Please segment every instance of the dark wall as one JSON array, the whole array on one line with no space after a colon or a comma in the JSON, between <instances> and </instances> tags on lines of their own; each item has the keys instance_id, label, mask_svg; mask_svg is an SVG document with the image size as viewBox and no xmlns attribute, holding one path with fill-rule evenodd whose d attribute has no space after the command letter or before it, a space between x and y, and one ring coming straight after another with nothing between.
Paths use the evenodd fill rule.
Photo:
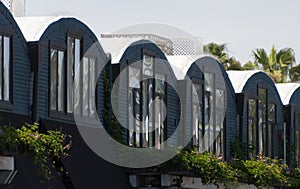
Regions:
<instances>
[{"instance_id":1,"label":"dark wall","mask_svg":"<svg viewBox=\"0 0 300 189\"><path fill-rule=\"evenodd\" d=\"M32 91L33 75L31 71L31 62L29 56L29 52L27 43L24 37L11 14L1 2L0 5L0 34L10 34L10 40L14 42L11 45L11 52L10 50L12 61L11 72L12 76L10 81L12 81L12 88L11 92L13 96L12 97L12 106L9 108L1 108L1 112L9 112L13 113L27 116L31 116Z\"/></svg>"},{"instance_id":2,"label":"dark wall","mask_svg":"<svg viewBox=\"0 0 300 189\"><path fill-rule=\"evenodd\" d=\"M177 92L176 93L177 87L177 81L169 64L163 52L153 43L149 41L145 40L141 40L130 45L125 51L121 58L120 63L121 70L126 67L127 62L128 64L142 61L142 54L143 50L147 50L155 54L155 69L158 71L166 74L167 78L166 78L168 83L173 83L173 86L167 85L167 117L167 137L171 137L177 128L177 124L179 123L179 98ZM127 103L127 93L122 92L119 98L124 100L118 100L125 103L119 103L119 109L120 115L119 115L123 123L127 124L127 113L129 112L123 110L128 110ZM119 89L121 91L127 91L127 85L121 85ZM128 134L124 133L124 137L126 138ZM124 79L124 84L128 82ZM113 74L120 74L117 72ZM118 76L114 75L113 78Z\"/></svg>"},{"instance_id":3,"label":"dark wall","mask_svg":"<svg viewBox=\"0 0 300 189\"><path fill-rule=\"evenodd\" d=\"M267 90L267 100L270 102L274 103L276 106L276 114L277 132L278 136L275 136L275 142L277 147L278 145L278 151L274 155L280 158L283 158L283 141L281 141L280 136L280 135L283 131L283 124L284 120L283 113L283 105L279 96L278 92L274 83L272 79L266 74L262 72L258 72L249 78L244 87L242 93L244 93L246 97L243 106L243 117L241 117L241 124L240 126L243 142L247 143L248 133L248 121L247 102L248 98L247 97L255 99L258 99L258 86L260 86ZM242 104L238 104L239 106Z\"/></svg>"}]
</instances>

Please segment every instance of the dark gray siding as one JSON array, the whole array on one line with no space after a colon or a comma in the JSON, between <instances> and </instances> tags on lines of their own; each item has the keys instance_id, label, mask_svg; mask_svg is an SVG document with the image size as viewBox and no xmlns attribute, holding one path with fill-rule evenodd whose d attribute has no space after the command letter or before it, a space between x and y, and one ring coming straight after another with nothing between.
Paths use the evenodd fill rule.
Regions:
<instances>
[{"instance_id":1,"label":"dark gray siding","mask_svg":"<svg viewBox=\"0 0 300 189\"><path fill-rule=\"evenodd\" d=\"M0 35L5 34L9 34L11 38L12 44L11 48L12 66L11 74L13 75L12 80L12 94L13 108L10 110L1 109L1 111L6 112L10 112L15 114L24 115L29 117L31 116L32 92L33 75L31 71L31 62L29 56L29 52L27 43L24 37L12 16L6 8L1 2L0 5Z\"/></svg>"},{"instance_id":2,"label":"dark gray siding","mask_svg":"<svg viewBox=\"0 0 300 189\"><path fill-rule=\"evenodd\" d=\"M243 93L253 98L257 99L258 93L258 86L261 86L266 89L268 94L266 99L270 102L275 103L277 109L276 113L277 130L277 136L275 136L275 145L278 146L278 150L279 151L275 152L275 156L278 156L279 158L283 158L283 142L280 138L280 135L283 130L284 117L283 116L283 105L282 103L275 85L273 81L269 76L262 72L259 72L255 74L250 78L249 78L243 89ZM241 127L243 136L243 141L247 143L248 122L247 111L247 107L248 106L244 107L244 111L242 123ZM248 103L244 103L245 106Z\"/></svg>"},{"instance_id":3,"label":"dark gray siding","mask_svg":"<svg viewBox=\"0 0 300 189\"><path fill-rule=\"evenodd\" d=\"M165 56L161 50L153 43L146 40L141 40L130 45L126 50L122 56L120 61L121 67L121 71L126 63L133 63L138 62L142 60L142 53L143 49L147 50L155 54L155 68L158 72L163 71L167 76L167 81L173 83L173 87L169 86L167 88L167 137L171 137L177 128L177 125L179 121L179 100L177 92L176 93L177 87L177 81L169 65ZM127 116L128 112L123 110L128 110L127 103L127 93L122 92L119 96L119 101L121 102L119 105L119 114L121 122L127 126ZM127 87L122 85L121 85L119 91L127 91ZM127 134L125 132L123 137L127 138ZM124 78L123 83L127 83ZM112 76L115 78L118 76Z\"/></svg>"}]
</instances>

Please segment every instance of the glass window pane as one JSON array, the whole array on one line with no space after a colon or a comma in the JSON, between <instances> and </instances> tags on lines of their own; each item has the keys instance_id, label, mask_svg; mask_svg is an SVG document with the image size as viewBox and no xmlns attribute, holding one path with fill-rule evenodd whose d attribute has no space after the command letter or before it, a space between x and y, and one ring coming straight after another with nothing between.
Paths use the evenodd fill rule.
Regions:
<instances>
[{"instance_id":1,"label":"glass window pane","mask_svg":"<svg viewBox=\"0 0 300 189\"><path fill-rule=\"evenodd\" d=\"M276 129L272 127L274 127L274 123L276 122L276 108L275 104L273 104L269 103L268 106L268 135L267 133L268 137L268 156L271 157L273 156L273 150L272 150L274 146L273 145L273 129Z\"/></svg>"},{"instance_id":2,"label":"glass window pane","mask_svg":"<svg viewBox=\"0 0 300 189\"><path fill-rule=\"evenodd\" d=\"M267 94L265 89L263 89L259 88L258 92L259 100L259 113L258 117L259 123L259 154L266 155L267 155L267 138L266 121L266 110L267 112L266 105L266 98L267 98L266 94Z\"/></svg>"},{"instance_id":3,"label":"glass window pane","mask_svg":"<svg viewBox=\"0 0 300 189\"><path fill-rule=\"evenodd\" d=\"M89 105L90 109L90 115L93 116L95 112L95 84L96 86L95 79L95 59L91 58L90 59L90 69L89 74L90 78L89 89L90 89L89 93L90 97L89 96L90 107Z\"/></svg>"},{"instance_id":4,"label":"glass window pane","mask_svg":"<svg viewBox=\"0 0 300 189\"><path fill-rule=\"evenodd\" d=\"M140 69L132 67L133 66L129 66L129 87L132 88L140 88Z\"/></svg>"},{"instance_id":5,"label":"glass window pane","mask_svg":"<svg viewBox=\"0 0 300 189\"><path fill-rule=\"evenodd\" d=\"M57 60L58 56L57 54L57 50L55 50L51 49L51 72L50 70L51 76L51 87L50 91L51 91L50 97L51 99L50 106L51 110L56 110L57 94Z\"/></svg>"},{"instance_id":6,"label":"glass window pane","mask_svg":"<svg viewBox=\"0 0 300 189\"><path fill-rule=\"evenodd\" d=\"M2 37L0 34L0 64L1 62L0 67L0 100L3 100L2 96L3 90L3 86L2 88L3 82L3 74L2 76L3 70L3 61L2 63L3 57L3 51L2 47L3 43Z\"/></svg>"},{"instance_id":7,"label":"glass window pane","mask_svg":"<svg viewBox=\"0 0 300 189\"><path fill-rule=\"evenodd\" d=\"M68 49L67 70L67 112L72 114L74 106L73 101L73 87L74 69L74 42L73 38L69 37L68 38Z\"/></svg>"},{"instance_id":8,"label":"glass window pane","mask_svg":"<svg viewBox=\"0 0 300 189\"><path fill-rule=\"evenodd\" d=\"M89 82L88 84L89 70L89 59L85 57L83 59L83 84L82 88L83 92L82 105L83 109L82 113L84 116L88 116L88 107L89 103L88 96L88 86ZM76 100L76 97L75 98Z\"/></svg>"},{"instance_id":9,"label":"glass window pane","mask_svg":"<svg viewBox=\"0 0 300 189\"><path fill-rule=\"evenodd\" d=\"M64 52L62 51L58 51L58 73L57 71L58 77L58 111L64 111L64 88L65 90L64 83Z\"/></svg>"},{"instance_id":10,"label":"glass window pane","mask_svg":"<svg viewBox=\"0 0 300 189\"><path fill-rule=\"evenodd\" d=\"M10 91L10 38L8 37L4 37L3 50L3 71L4 76L3 78L4 80L3 85L4 83L3 90L3 98L5 101L9 101Z\"/></svg>"},{"instance_id":11,"label":"glass window pane","mask_svg":"<svg viewBox=\"0 0 300 189\"><path fill-rule=\"evenodd\" d=\"M252 156L256 155L256 140L257 142L256 135L256 100L250 99L249 98L248 105L248 139L249 157L254 157Z\"/></svg>"},{"instance_id":12,"label":"glass window pane","mask_svg":"<svg viewBox=\"0 0 300 189\"><path fill-rule=\"evenodd\" d=\"M81 74L80 65L80 41L79 39L75 39L74 54L74 67L75 71L74 82L74 107L77 114L80 114L80 105L79 107L80 99L80 94L81 88L80 81L80 72Z\"/></svg>"},{"instance_id":13,"label":"glass window pane","mask_svg":"<svg viewBox=\"0 0 300 189\"><path fill-rule=\"evenodd\" d=\"M157 93L164 94L165 88L164 82L165 80L165 76L162 74L156 74L155 87L155 92Z\"/></svg>"},{"instance_id":14,"label":"glass window pane","mask_svg":"<svg viewBox=\"0 0 300 189\"><path fill-rule=\"evenodd\" d=\"M153 68L154 58L152 56L144 55L143 56L143 74L147 76L153 76Z\"/></svg>"}]
</instances>

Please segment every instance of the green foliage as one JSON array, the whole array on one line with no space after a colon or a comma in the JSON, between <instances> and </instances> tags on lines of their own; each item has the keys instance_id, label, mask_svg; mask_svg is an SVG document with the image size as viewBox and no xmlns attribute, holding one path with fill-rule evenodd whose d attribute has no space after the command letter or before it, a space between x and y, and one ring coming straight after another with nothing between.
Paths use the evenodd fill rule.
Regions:
<instances>
[{"instance_id":1,"label":"green foliage","mask_svg":"<svg viewBox=\"0 0 300 189\"><path fill-rule=\"evenodd\" d=\"M242 160L238 159L234 159L228 162L224 162L213 154L209 153L205 153L201 154L193 150L183 150L177 154L174 158L158 167L158 171L176 173L180 173L180 176L184 175L197 177L201 178L202 184L223 184L227 186L240 182L242 183L253 184L259 188L264 187L293 187L300 188L300 170L299 168L291 170L281 160L273 159L266 157L260 156L249 159Z\"/></svg>"},{"instance_id":2,"label":"green foliage","mask_svg":"<svg viewBox=\"0 0 300 189\"><path fill-rule=\"evenodd\" d=\"M300 81L300 64L290 69L289 74L289 76L292 82Z\"/></svg>"},{"instance_id":3,"label":"green foliage","mask_svg":"<svg viewBox=\"0 0 300 189\"><path fill-rule=\"evenodd\" d=\"M292 68L295 61L294 51L290 48L286 48L282 49L277 52L277 51L273 45L270 52L268 56L267 52L264 49L260 48L253 50L253 55L255 60L255 64L257 64L261 65L264 71L277 83L286 82L289 71Z\"/></svg>"},{"instance_id":4,"label":"green foliage","mask_svg":"<svg viewBox=\"0 0 300 189\"><path fill-rule=\"evenodd\" d=\"M63 134L58 131L54 131L50 130L45 133L40 133L38 130L38 124L34 123L33 125L27 124L18 129L11 126L0 127L0 144L1 142L0 150L0 154L3 155L26 154L30 156L38 167L37 171L39 175L43 176L44 180L49 180L51 177L51 168L54 168L55 160L57 159L66 157L71 146L70 136Z\"/></svg>"},{"instance_id":5,"label":"green foliage","mask_svg":"<svg viewBox=\"0 0 300 189\"><path fill-rule=\"evenodd\" d=\"M249 61L243 65L242 69L245 70L253 70L257 69L257 65L254 63L250 61Z\"/></svg>"},{"instance_id":6,"label":"green foliage","mask_svg":"<svg viewBox=\"0 0 300 189\"><path fill-rule=\"evenodd\" d=\"M111 137L117 141L122 144L126 144L125 143L123 136L124 130L112 111L111 102L111 92L113 84L111 82L109 78L109 68L107 67L102 71L104 82L104 106L103 110L104 116L104 126L106 130ZM116 99L115 102L118 102Z\"/></svg>"},{"instance_id":7,"label":"green foliage","mask_svg":"<svg viewBox=\"0 0 300 189\"><path fill-rule=\"evenodd\" d=\"M229 167L220 159L216 158L214 154L208 153L200 154L193 150L189 151L185 150L178 153L176 157L175 157L167 163L162 166L162 170L187 172L192 173L195 177L200 177L203 184L215 183L219 183L226 184L236 180L235 179L233 170Z\"/></svg>"},{"instance_id":8,"label":"green foliage","mask_svg":"<svg viewBox=\"0 0 300 189\"><path fill-rule=\"evenodd\" d=\"M256 157L248 160L236 160L229 162L229 166L233 168L236 172L236 176L240 182L251 184L253 184L259 187L266 186L278 186L282 187L291 186L291 185L288 181L288 179L284 173L287 166L283 164L278 160L265 157Z\"/></svg>"}]
</instances>

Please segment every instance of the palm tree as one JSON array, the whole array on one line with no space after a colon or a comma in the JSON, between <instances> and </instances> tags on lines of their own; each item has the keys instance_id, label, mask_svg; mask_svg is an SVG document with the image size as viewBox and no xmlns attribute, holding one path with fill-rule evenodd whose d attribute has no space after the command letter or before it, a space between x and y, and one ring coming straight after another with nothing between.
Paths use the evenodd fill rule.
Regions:
<instances>
[{"instance_id":1,"label":"palm tree","mask_svg":"<svg viewBox=\"0 0 300 189\"><path fill-rule=\"evenodd\" d=\"M277 51L274 46L273 46L268 56L267 52L264 49L260 48L256 49L252 52L255 60L256 65L260 64L265 72L269 74L272 79L276 82L286 82L288 73L290 68L292 68L295 61L294 51L290 48L286 48L282 49L277 52Z\"/></svg>"},{"instance_id":2,"label":"palm tree","mask_svg":"<svg viewBox=\"0 0 300 189\"><path fill-rule=\"evenodd\" d=\"M204 51L205 53L209 53L215 56L216 56L219 61L224 67L226 70L230 65L230 58L228 57L226 44L219 44L212 42L204 46Z\"/></svg>"},{"instance_id":3,"label":"palm tree","mask_svg":"<svg viewBox=\"0 0 300 189\"><path fill-rule=\"evenodd\" d=\"M300 64L290 69L289 74L289 76L292 82L300 81Z\"/></svg>"}]
</instances>

